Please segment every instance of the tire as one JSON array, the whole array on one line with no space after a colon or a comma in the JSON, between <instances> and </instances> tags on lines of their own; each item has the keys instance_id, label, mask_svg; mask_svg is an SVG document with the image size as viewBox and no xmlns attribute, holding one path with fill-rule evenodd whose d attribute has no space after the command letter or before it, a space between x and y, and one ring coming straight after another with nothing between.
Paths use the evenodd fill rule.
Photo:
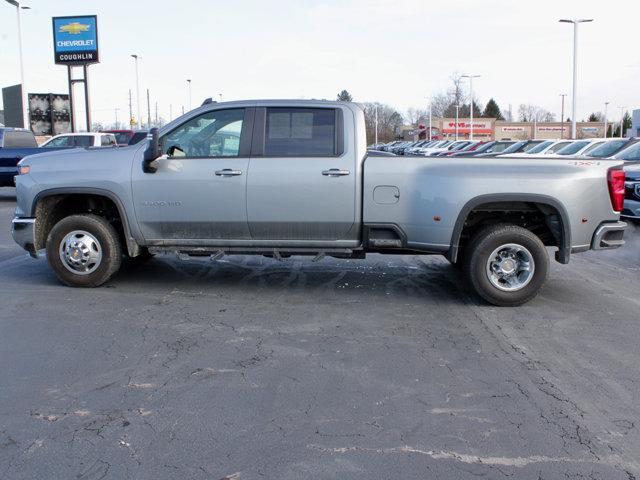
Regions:
<instances>
[{"instance_id":1,"label":"tire","mask_svg":"<svg viewBox=\"0 0 640 480\"><path fill-rule=\"evenodd\" d=\"M488 227L481 230L472 238L466 249L464 257L464 271L468 281L475 292L488 302L497 306L519 306L533 299L538 293L548 277L549 259L545 246L537 236L530 231L516 225L502 224Z\"/></svg>"},{"instance_id":2,"label":"tire","mask_svg":"<svg viewBox=\"0 0 640 480\"><path fill-rule=\"evenodd\" d=\"M122 261L122 249L118 234L112 225L102 217L89 214L78 214L64 218L54 225L48 236L46 244L47 257L49 264L59 279L65 284L75 287L97 287L109 280L120 268ZM69 240L73 243L69 244L65 240ZM69 259L64 261L63 256Z\"/></svg>"}]
</instances>

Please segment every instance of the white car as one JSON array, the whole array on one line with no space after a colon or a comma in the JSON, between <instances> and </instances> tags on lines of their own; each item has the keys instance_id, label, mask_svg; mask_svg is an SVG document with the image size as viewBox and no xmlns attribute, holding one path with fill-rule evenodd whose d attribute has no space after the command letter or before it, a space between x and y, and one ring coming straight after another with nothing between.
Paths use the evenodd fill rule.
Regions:
<instances>
[{"instance_id":1,"label":"white car","mask_svg":"<svg viewBox=\"0 0 640 480\"><path fill-rule=\"evenodd\" d=\"M589 138L587 139L581 139L575 140L569 145L555 152L554 155L565 156L571 156L586 155L596 148L607 142L615 140L615 138Z\"/></svg>"},{"instance_id":2,"label":"white car","mask_svg":"<svg viewBox=\"0 0 640 480\"><path fill-rule=\"evenodd\" d=\"M117 147L117 141L115 135L110 133L98 133L88 132L86 133L73 133L56 135L39 146L42 148L53 147Z\"/></svg>"},{"instance_id":3,"label":"white car","mask_svg":"<svg viewBox=\"0 0 640 480\"><path fill-rule=\"evenodd\" d=\"M437 153L444 151L455 143L461 143L459 142L455 142L446 140L442 140L437 143L430 146L426 148L422 148L416 153L419 155L428 156L432 154Z\"/></svg>"}]
</instances>

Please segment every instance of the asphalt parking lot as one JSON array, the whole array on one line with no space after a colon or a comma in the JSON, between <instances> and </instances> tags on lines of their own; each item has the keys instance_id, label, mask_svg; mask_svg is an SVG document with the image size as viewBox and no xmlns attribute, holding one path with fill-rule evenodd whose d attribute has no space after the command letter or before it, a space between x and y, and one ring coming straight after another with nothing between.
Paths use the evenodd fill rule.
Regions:
<instances>
[{"instance_id":1,"label":"asphalt parking lot","mask_svg":"<svg viewBox=\"0 0 640 480\"><path fill-rule=\"evenodd\" d=\"M553 264L549 281L538 298L519 309L497 308L480 303L466 291L456 270L440 257L370 255L366 261L292 259L281 262L260 257L231 256L216 262L157 257L144 265L130 265L103 288L88 290L60 286L43 259L32 260L12 242L8 226L16 203L13 189L0 189L0 479L320 479L424 478L433 479L503 478L534 479L580 478L633 480L640 477L640 294L640 230L628 232L628 245L618 251L577 254L568 266Z\"/></svg>"}]
</instances>

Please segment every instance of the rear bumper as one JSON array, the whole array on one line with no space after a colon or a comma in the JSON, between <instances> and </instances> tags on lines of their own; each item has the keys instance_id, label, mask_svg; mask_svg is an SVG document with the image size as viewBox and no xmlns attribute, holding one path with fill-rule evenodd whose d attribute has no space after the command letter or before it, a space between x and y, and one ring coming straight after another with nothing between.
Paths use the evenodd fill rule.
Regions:
<instances>
[{"instance_id":1,"label":"rear bumper","mask_svg":"<svg viewBox=\"0 0 640 480\"><path fill-rule=\"evenodd\" d=\"M12 221L12 234L14 241L29 253L33 258L37 258L37 253L35 247L35 223L36 219L32 218L14 218Z\"/></svg>"},{"instance_id":2,"label":"rear bumper","mask_svg":"<svg viewBox=\"0 0 640 480\"><path fill-rule=\"evenodd\" d=\"M627 227L627 223L619 221L615 222L602 223L596 230L593 237L591 245L591 249L598 250L620 248L625 242L623 239L624 231Z\"/></svg>"}]
</instances>

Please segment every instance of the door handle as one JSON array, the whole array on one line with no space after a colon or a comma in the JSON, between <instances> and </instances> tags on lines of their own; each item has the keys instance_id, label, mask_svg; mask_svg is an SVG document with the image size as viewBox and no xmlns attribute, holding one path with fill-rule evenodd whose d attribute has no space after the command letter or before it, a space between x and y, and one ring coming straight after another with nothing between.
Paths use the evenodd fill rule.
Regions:
<instances>
[{"instance_id":1,"label":"door handle","mask_svg":"<svg viewBox=\"0 0 640 480\"><path fill-rule=\"evenodd\" d=\"M350 174L350 170L336 169L338 168L333 168L331 169L322 171L322 175L325 176L337 177L340 176L345 176Z\"/></svg>"},{"instance_id":2,"label":"door handle","mask_svg":"<svg viewBox=\"0 0 640 480\"><path fill-rule=\"evenodd\" d=\"M215 175L218 176L237 176L242 174L242 171L238 170L228 169L229 168L215 171Z\"/></svg>"}]
</instances>

